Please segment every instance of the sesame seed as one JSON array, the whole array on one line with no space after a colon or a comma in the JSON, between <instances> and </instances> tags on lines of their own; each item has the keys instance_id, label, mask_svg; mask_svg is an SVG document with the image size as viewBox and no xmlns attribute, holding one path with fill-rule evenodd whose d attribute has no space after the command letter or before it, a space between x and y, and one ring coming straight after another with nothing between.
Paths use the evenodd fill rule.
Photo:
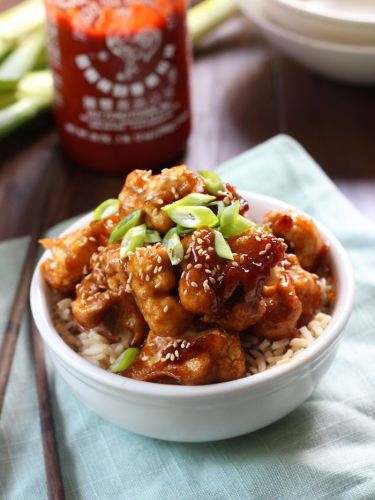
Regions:
<instances>
[{"instance_id":1,"label":"sesame seed","mask_svg":"<svg viewBox=\"0 0 375 500\"><path fill-rule=\"evenodd\" d=\"M193 281L190 283L192 287L197 288L198 286L198 284L194 281Z\"/></svg>"},{"instance_id":2,"label":"sesame seed","mask_svg":"<svg viewBox=\"0 0 375 500\"><path fill-rule=\"evenodd\" d=\"M155 284L154 287L154 288L158 288L160 286L160 282L159 282Z\"/></svg>"},{"instance_id":3,"label":"sesame seed","mask_svg":"<svg viewBox=\"0 0 375 500\"><path fill-rule=\"evenodd\" d=\"M197 242L201 245L203 244L203 242L202 238L197 238Z\"/></svg>"},{"instance_id":4,"label":"sesame seed","mask_svg":"<svg viewBox=\"0 0 375 500\"><path fill-rule=\"evenodd\" d=\"M215 278L211 277L208 278L211 283L213 284L217 283L216 282Z\"/></svg>"},{"instance_id":5,"label":"sesame seed","mask_svg":"<svg viewBox=\"0 0 375 500\"><path fill-rule=\"evenodd\" d=\"M239 263L235 261L232 261L232 265L235 267L239 267Z\"/></svg>"},{"instance_id":6,"label":"sesame seed","mask_svg":"<svg viewBox=\"0 0 375 500\"><path fill-rule=\"evenodd\" d=\"M169 308L167 304L165 307L164 305L163 311L166 313L167 312Z\"/></svg>"},{"instance_id":7,"label":"sesame seed","mask_svg":"<svg viewBox=\"0 0 375 500\"><path fill-rule=\"evenodd\" d=\"M164 203L163 199L159 198L156 202L160 205L163 205Z\"/></svg>"},{"instance_id":8,"label":"sesame seed","mask_svg":"<svg viewBox=\"0 0 375 500\"><path fill-rule=\"evenodd\" d=\"M185 296L187 293L187 289L185 289L183 293Z\"/></svg>"},{"instance_id":9,"label":"sesame seed","mask_svg":"<svg viewBox=\"0 0 375 500\"><path fill-rule=\"evenodd\" d=\"M265 249L267 252L270 248L271 250L271 243L267 243L269 244L266 244Z\"/></svg>"},{"instance_id":10,"label":"sesame seed","mask_svg":"<svg viewBox=\"0 0 375 500\"><path fill-rule=\"evenodd\" d=\"M204 266L200 263L198 263L194 265L194 268L199 269L200 269Z\"/></svg>"},{"instance_id":11,"label":"sesame seed","mask_svg":"<svg viewBox=\"0 0 375 500\"><path fill-rule=\"evenodd\" d=\"M175 350L174 354L177 359L179 358L179 351L177 350Z\"/></svg>"},{"instance_id":12,"label":"sesame seed","mask_svg":"<svg viewBox=\"0 0 375 500\"><path fill-rule=\"evenodd\" d=\"M208 268L206 268L205 271L207 274L212 274L212 271Z\"/></svg>"},{"instance_id":13,"label":"sesame seed","mask_svg":"<svg viewBox=\"0 0 375 500\"><path fill-rule=\"evenodd\" d=\"M147 275L145 277L146 282L149 282L150 281L150 277L151 276Z\"/></svg>"},{"instance_id":14,"label":"sesame seed","mask_svg":"<svg viewBox=\"0 0 375 500\"><path fill-rule=\"evenodd\" d=\"M163 269L163 267L161 266L159 266L158 270L159 274Z\"/></svg>"},{"instance_id":15,"label":"sesame seed","mask_svg":"<svg viewBox=\"0 0 375 500\"><path fill-rule=\"evenodd\" d=\"M263 250L259 252L259 255L263 255L267 253L267 251L265 250Z\"/></svg>"},{"instance_id":16,"label":"sesame seed","mask_svg":"<svg viewBox=\"0 0 375 500\"><path fill-rule=\"evenodd\" d=\"M88 241L95 242L96 242L96 238L92 236L91 235L88 239L90 240Z\"/></svg>"},{"instance_id":17,"label":"sesame seed","mask_svg":"<svg viewBox=\"0 0 375 500\"><path fill-rule=\"evenodd\" d=\"M165 357L165 360L167 360L171 358L171 353L167 353Z\"/></svg>"},{"instance_id":18,"label":"sesame seed","mask_svg":"<svg viewBox=\"0 0 375 500\"><path fill-rule=\"evenodd\" d=\"M175 356L172 352L172 354L170 354L170 360L173 361L175 360Z\"/></svg>"},{"instance_id":19,"label":"sesame seed","mask_svg":"<svg viewBox=\"0 0 375 500\"><path fill-rule=\"evenodd\" d=\"M244 261L244 257L242 254L240 257L240 263L243 263Z\"/></svg>"},{"instance_id":20,"label":"sesame seed","mask_svg":"<svg viewBox=\"0 0 375 500\"><path fill-rule=\"evenodd\" d=\"M178 342L176 341L174 342L172 343L174 344L172 344L175 349L178 345Z\"/></svg>"},{"instance_id":21,"label":"sesame seed","mask_svg":"<svg viewBox=\"0 0 375 500\"><path fill-rule=\"evenodd\" d=\"M218 277L217 280L218 281L220 282L221 281L224 279L224 276L222 275Z\"/></svg>"},{"instance_id":22,"label":"sesame seed","mask_svg":"<svg viewBox=\"0 0 375 500\"><path fill-rule=\"evenodd\" d=\"M187 266L187 270L190 270L192 268L192 264L190 262Z\"/></svg>"},{"instance_id":23,"label":"sesame seed","mask_svg":"<svg viewBox=\"0 0 375 500\"><path fill-rule=\"evenodd\" d=\"M160 264L161 264L162 260L162 258L159 254L157 258L157 263Z\"/></svg>"},{"instance_id":24,"label":"sesame seed","mask_svg":"<svg viewBox=\"0 0 375 500\"><path fill-rule=\"evenodd\" d=\"M205 292L208 292L210 289L208 282L208 280L205 280L203 283L203 288Z\"/></svg>"}]
</instances>

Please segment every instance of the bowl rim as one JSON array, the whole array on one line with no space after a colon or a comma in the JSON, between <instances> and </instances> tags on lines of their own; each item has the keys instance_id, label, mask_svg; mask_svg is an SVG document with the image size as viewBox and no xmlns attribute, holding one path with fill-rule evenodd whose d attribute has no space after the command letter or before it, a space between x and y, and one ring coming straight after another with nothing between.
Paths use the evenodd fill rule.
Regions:
<instances>
[{"instance_id":1,"label":"bowl rim","mask_svg":"<svg viewBox=\"0 0 375 500\"><path fill-rule=\"evenodd\" d=\"M72 370L88 378L93 382L98 383L114 390L124 391L129 394L153 397L162 397L182 399L193 398L206 398L212 396L233 394L239 391L250 391L276 381L280 381L321 357L325 351L337 341L351 313L354 297L354 275L350 261L343 247L330 231L313 218L324 238L330 243L331 258L341 283L331 320L323 334L304 350L303 354L287 364L275 367L260 373L236 380L214 384L195 386L182 386L154 383L135 380L120 376L93 365L78 354L65 343L53 326L49 313L45 292L46 286L40 272L40 264L49 256L50 251L46 250L40 258L34 271L30 291L30 301L32 314L36 325L45 344ZM277 209L295 209L292 205L266 195L245 191L239 191L250 203L264 206L264 210ZM60 236L80 227L92 218L89 212L72 224L62 232ZM299 209L299 213L306 213Z\"/></svg>"},{"instance_id":2,"label":"bowl rim","mask_svg":"<svg viewBox=\"0 0 375 500\"><path fill-rule=\"evenodd\" d=\"M236 0L242 10L249 19L262 29L274 33L278 36L294 43L316 49L333 51L348 55L348 53L375 56L375 45L353 44L323 40L312 37L302 35L283 28L268 18L265 12L262 11L260 0ZM250 8L248 4L252 4L252 9L250 14Z\"/></svg>"},{"instance_id":3,"label":"bowl rim","mask_svg":"<svg viewBox=\"0 0 375 500\"><path fill-rule=\"evenodd\" d=\"M313 8L308 5L303 3L299 0L274 0L272 1L283 5L294 10L300 14L303 14L314 17L318 20L322 20L330 22L341 23L346 24L359 25L358 28L362 26L368 26L369 28L373 28L375 24L375 14L369 15L362 14L362 15L346 13L341 11L337 8L319 8L317 5Z\"/></svg>"}]
</instances>

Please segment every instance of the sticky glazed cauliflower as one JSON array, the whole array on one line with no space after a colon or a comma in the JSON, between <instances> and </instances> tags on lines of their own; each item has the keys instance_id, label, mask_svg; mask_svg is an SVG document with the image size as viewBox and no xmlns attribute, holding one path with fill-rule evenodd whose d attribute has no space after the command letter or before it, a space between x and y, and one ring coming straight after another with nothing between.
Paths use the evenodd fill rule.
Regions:
<instances>
[{"instance_id":1,"label":"sticky glazed cauliflower","mask_svg":"<svg viewBox=\"0 0 375 500\"><path fill-rule=\"evenodd\" d=\"M181 165L154 175L149 171L136 170L129 174L117 199L106 200L93 212L93 220L86 226L60 238L41 240L41 244L51 252L41 266L41 271L51 290L51 300L57 331L69 332L70 344L82 355L94 363L122 376L152 382L187 385L211 384L241 378L273 365L272 359L287 355L294 345L303 345L303 334L311 321L328 311L334 300L334 287L328 259L329 249L312 220L306 216L293 211L267 213L262 224L253 223L247 202L230 184L224 183L216 173L205 171L194 173Z\"/></svg>"}]
</instances>

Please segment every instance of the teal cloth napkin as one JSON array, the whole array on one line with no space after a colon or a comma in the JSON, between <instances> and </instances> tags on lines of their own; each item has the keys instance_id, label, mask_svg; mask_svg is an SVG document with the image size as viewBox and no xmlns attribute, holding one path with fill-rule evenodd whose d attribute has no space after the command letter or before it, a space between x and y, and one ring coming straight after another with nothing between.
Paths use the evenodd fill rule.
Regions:
<instances>
[{"instance_id":1,"label":"teal cloth napkin","mask_svg":"<svg viewBox=\"0 0 375 500\"><path fill-rule=\"evenodd\" d=\"M222 177L244 189L253 190L283 199L312 214L334 232L348 251L355 268L357 289L355 308L333 365L319 387L308 401L288 416L267 428L246 436L220 442L200 444L177 444L145 438L120 429L106 422L84 407L71 393L63 381L51 371L50 381L64 482L67 499L189 500L194 499L216 500L273 499L375 499L375 228L351 206L303 149L293 140L285 136L279 136L224 164L220 170ZM20 335L0 427L0 497L7 499L43 499L47 497L30 342L25 323ZM0 245L1 278L0 283L0 325L3 330L24 252L26 239L17 239Z\"/></svg>"}]
</instances>

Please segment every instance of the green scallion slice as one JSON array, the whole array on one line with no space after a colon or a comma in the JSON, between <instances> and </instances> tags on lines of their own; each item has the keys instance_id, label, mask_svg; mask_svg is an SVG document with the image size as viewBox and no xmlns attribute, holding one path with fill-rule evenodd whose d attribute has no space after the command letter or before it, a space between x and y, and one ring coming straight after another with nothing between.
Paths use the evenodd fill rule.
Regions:
<instances>
[{"instance_id":1,"label":"green scallion slice","mask_svg":"<svg viewBox=\"0 0 375 500\"><path fill-rule=\"evenodd\" d=\"M205 194L197 193L192 193L170 204L163 207L162 210L168 213L176 207L181 206L196 206L205 205L211 201L215 200L215 196Z\"/></svg>"},{"instance_id":2,"label":"green scallion slice","mask_svg":"<svg viewBox=\"0 0 375 500\"><path fill-rule=\"evenodd\" d=\"M141 224L143 225L136 226L128 230L128 231L123 238L120 249L120 258L123 259L127 257L128 253L135 250L135 249L144 245L146 236L146 231L147 229L145 224Z\"/></svg>"},{"instance_id":3,"label":"green scallion slice","mask_svg":"<svg viewBox=\"0 0 375 500\"><path fill-rule=\"evenodd\" d=\"M226 241L224 237L221 232L220 232L216 230L214 231L215 235L215 251L218 256L229 260L233 260L234 258L231 249L229 245Z\"/></svg>"},{"instance_id":4,"label":"green scallion slice","mask_svg":"<svg viewBox=\"0 0 375 500\"><path fill-rule=\"evenodd\" d=\"M141 210L138 209L124 217L116 226L113 230L110 236L109 240L109 244L112 244L124 237L128 230L136 226L140 222L141 214Z\"/></svg>"},{"instance_id":5,"label":"green scallion slice","mask_svg":"<svg viewBox=\"0 0 375 500\"><path fill-rule=\"evenodd\" d=\"M178 206L169 211L168 215L175 223L187 228L198 228L206 226L210 227L215 226L218 222L218 218L210 208L202 206Z\"/></svg>"},{"instance_id":6,"label":"green scallion slice","mask_svg":"<svg viewBox=\"0 0 375 500\"><path fill-rule=\"evenodd\" d=\"M216 195L221 191L225 191L225 187L224 183L220 177L219 175L212 171L202 170L197 171L200 175L205 185L208 192L214 195Z\"/></svg>"},{"instance_id":7,"label":"green scallion slice","mask_svg":"<svg viewBox=\"0 0 375 500\"><path fill-rule=\"evenodd\" d=\"M100 220L115 214L118 211L119 207L119 200L117 199L107 199L98 206L95 210L93 214L93 220L96 221Z\"/></svg>"},{"instance_id":8,"label":"green scallion slice","mask_svg":"<svg viewBox=\"0 0 375 500\"><path fill-rule=\"evenodd\" d=\"M139 350L140 349L133 347L132 347L125 349L125 350L116 360L111 367L111 372L116 373L122 372L123 371L129 368L135 360L138 354Z\"/></svg>"},{"instance_id":9,"label":"green scallion slice","mask_svg":"<svg viewBox=\"0 0 375 500\"><path fill-rule=\"evenodd\" d=\"M183 234L187 234L193 231L195 229L191 228L187 228L181 225L177 224L176 228L177 232L179 235Z\"/></svg>"},{"instance_id":10,"label":"green scallion slice","mask_svg":"<svg viewBox=\"0 0 375 500\"><path fill-rule=\"evenodd\" d=\"M226 206L224 202L221 200L217 200L219 201L214 201L208 204L209 208L210 207L212 206L217 208L217 217L221 218L220 217L221 215Z\"/></svg>"},{"instance_id":11,"label":"green scallion slice","mask_svg":"<svg viewBox=\"0 0 375 500\"><path fill-rule=\"evenodd\" d=\"M241 234L245 231L254 226L249 220L239 214L240 203L237 200L234 204L230 205L223 210L220 217L220 230L224 237L227 238L231 236L236 236Z\"/></svg>"},{"instance_id":12,"label":"green scallion slice","mask_svg":"<svg viewBox=\"0 0 375 500\"><path fill-rule=\"evenodd\" d=\"M166 249L172 265L177 265L183 260L184 254L184 249L177 231L176 226L168 231L164 237L163 241L163 245Z\"/></svg>"},{"instance_id":13,"label":"green scallion slice","mask_svg":"<svg viewBox=\"0 0 375 500\"><path fill-rule=\"evenodd\" d=\"M151 230L147 229L146 233L145 242L151 244L161 242L162 240L159 232L155 230Z\"/></svg>"}]
</instances>

